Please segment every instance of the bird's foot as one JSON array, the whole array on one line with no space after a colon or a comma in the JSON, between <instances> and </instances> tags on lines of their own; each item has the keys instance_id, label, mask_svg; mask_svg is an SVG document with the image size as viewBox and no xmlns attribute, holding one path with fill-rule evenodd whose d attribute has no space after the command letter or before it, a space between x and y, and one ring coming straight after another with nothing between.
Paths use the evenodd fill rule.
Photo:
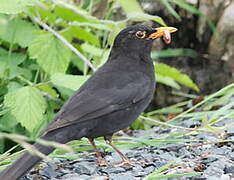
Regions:
<instances>
[{"instance_id":1,"label":"bird's foot","mask_svg":"<svg viewBox=\"0 0 234 180\"><path fill-rule=\"evenodd\" d=\"M104 158L100 157L98 157L97 160L98 165L102 167L105 166L109 166L110 165Z\"/></svg>"},{"instance_id":2,"label":"bird's foot","mask_svg":"<svg viewBox=\"0 0 234 180\"><path fill-rule=\"evenodd\" d=\"M128 159L123 159L123 161L119 163L114 165L116 167L127 166L125 165L130 166L136 166L137 164L136 163L131 161Z\"/></svg>"}]
</instances>

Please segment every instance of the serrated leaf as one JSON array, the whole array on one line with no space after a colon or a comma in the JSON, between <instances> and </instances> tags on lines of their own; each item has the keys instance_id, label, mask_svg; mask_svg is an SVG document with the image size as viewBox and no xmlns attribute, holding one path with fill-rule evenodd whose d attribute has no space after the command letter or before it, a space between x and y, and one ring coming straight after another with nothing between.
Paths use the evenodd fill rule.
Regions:
<instances>
[{"instance_id":1,"label":"serrated leaf","mask_svg":"<svg viewBox=\"0 0 234 180\"><path fill-rule=\"evenodd\" d=\"M163 76L167 76L173 79L181 84L182 84L193 89L197 91L199 91L199 89L196 84L192 81L188 75L182 73L175 68L169 66L163 63L156 63L155 65L155 69L156 73L161 75Z\"/></svg>"},{"instance_id":2,"label":"serrated leaf","mask_svg":"<svg viewBox=\"0 0 234 180\"><path fill-rule=\"evenodd\" d=\"M51 75L57 72L65 73L69 64L71 55L71 51L58 39L51 34L44 34L39 36L32 42L32 43L29 47L29 53L31 58L33 58L37 59L38 64L43 68L45 72Z\"/></svg>"},{"instance_id":3,"label":"serrated leaf","mask_svg":"<svg viewBox=\"0 0 234 180\"><path fill-rule=\"evenodd\" d=\"M18 90L13 93L10 93L5 96L4 103L5 106L10 108L11 109L11 113L21 125L31 132L42 123L43 117L46 110L46 102L39 90L33 87L29 86L18 89Z\"/></svg>"},{"instance_id":4,"label":"serrated leaf","mask_svg":"<svg viewBox=\"0 0 234 180\"><path fill-rule=\"evenodd\" d=\"M26 73L27 69L24 69L18 66L20 64L26 59L26 55L18 53L13 53L9 55L4 55L0 56L0 78L2 75L2 77L6 76L7 78L11 79L19 75Z\"/></svg>"},{"instance_id":5,"label":"serrated leaf","mask_svg":"<svg viewBox=\"0 0 234 180\"><path fill-rule=\"evenodd\" d=\"M79 87L90 77L88 76L72 75L67 75L59 73L57 73L52 76L51 75L51 80L53 84L59 87L64 87L70 89L74 91L78 89L79 89Z\"/></svg>"},{"instance_id":6,"label":"serrated leaf","mask_svg":"<svg viewBox=\"0 0 234 180\"><path fill-rule=\"evenodd\" d=\"M18 44L22 47L27 47L33 40L33 39L37 36L32 33L38 29L30 23L19 18L10 19L8 16L3 15L1 16L0 17L0 27L1 25L0 32L0 39L1 39L10 43L17 44Z\"/></svg>"},{"instance_id":7,"label":"serrated leaf","mask_svg":"<svg viewBox=\"0 0 234 180\"><path fill-rule=\"evenodd\" d=\"M25 10L27 6L33 6L35 4L35 0L0 0L0 13L11 14L16 14L21 12Z\"/></svg>"}]
</instances>

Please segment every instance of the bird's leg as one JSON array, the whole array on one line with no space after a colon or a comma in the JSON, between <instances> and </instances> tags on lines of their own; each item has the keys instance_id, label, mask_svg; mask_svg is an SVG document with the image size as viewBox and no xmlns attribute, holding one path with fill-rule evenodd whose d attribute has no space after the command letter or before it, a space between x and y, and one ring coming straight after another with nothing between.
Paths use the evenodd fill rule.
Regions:
<instances>
[{"instance_id":1,"label":"bird's leg","mask_svg":"<svg viewBox=\"0 0 234 180\"><path fill-rule=\"evenodd\" d=\"M131 162L128 158L127 156L126 156L119 150L117 148L113 143L112 145L112 136L104 136L104 138L107 144L108 144L119 154L123 161L119 164L115 165L115 166L119 166L128 165L135 166L135 163Z\"/></svg>"},{"instance_id":2,"label":"bird's leg","mask_svg":"<svg viewBox=\"0 0 234 180\"><path fill-rule=\"evenodd\" d=\"M101 153L97 148L96 143L95 145L94 139L90 138L88 139L90 143L93 147L96 154L97 160L98 165L101 166L108 166L109 165L107 161L103 158Z\"/></svg>"}]
</instances>

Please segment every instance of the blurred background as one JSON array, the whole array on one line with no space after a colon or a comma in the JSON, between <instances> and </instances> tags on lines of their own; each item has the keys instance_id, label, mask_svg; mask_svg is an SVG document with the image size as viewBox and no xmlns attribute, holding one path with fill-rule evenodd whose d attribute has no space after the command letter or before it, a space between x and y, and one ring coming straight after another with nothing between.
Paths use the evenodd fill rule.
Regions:
<instances>
[{"instance_id":1,"label":"blurred background","mask_svg":"<svg viewBox=\"0 0 234 180\"><path fill-rule=\"evenodd\" d=\"M172 42L168 46L160 39L156 40L153 47L151 56L155 63L155 69L157 80L157 88L154 98L146 111L130 128L131 130L140 129L147 129L162 122L166 125L175 120L187 117L199 122L199 126L208 130L216 123L226 118L233 119L234 115L233 103L234 85L234 1L229 0L89 0L4 0L0 3L0 124L1 136L9 139L0 139L0 152L5 156L4 152L9 152L12 147L14 152L20 149L16 144L21 143L24 139L11 135L18 134L25 135L35 140L41 130L52 120L54 115L71 94L80 87L85 80L99 67L107 60L114 38L119 31L127 26L139 23L154 27L163 26L172 26L178 28L178 32L172 35ZM220 131L225 133L226 127L225 122ZM203 122L207 126L202 126Z\"/></svg>"}]
</instances>

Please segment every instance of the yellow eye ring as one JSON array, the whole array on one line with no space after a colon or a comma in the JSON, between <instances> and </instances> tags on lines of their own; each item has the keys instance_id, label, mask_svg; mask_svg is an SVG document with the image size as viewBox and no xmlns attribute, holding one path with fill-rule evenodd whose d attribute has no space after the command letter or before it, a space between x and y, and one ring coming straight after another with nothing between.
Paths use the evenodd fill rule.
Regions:
<instances>
[{"instance_id":1,"label":"yellow eye ring","mask_svg":"<svg viewBox=\"0 0 234 180\"><path fill-rule=\"evenodd\" d=\"M146 32L144 31L137 31L136 33L136 37L142 39L146 37Z\"/></svg>"}]
</instances>

